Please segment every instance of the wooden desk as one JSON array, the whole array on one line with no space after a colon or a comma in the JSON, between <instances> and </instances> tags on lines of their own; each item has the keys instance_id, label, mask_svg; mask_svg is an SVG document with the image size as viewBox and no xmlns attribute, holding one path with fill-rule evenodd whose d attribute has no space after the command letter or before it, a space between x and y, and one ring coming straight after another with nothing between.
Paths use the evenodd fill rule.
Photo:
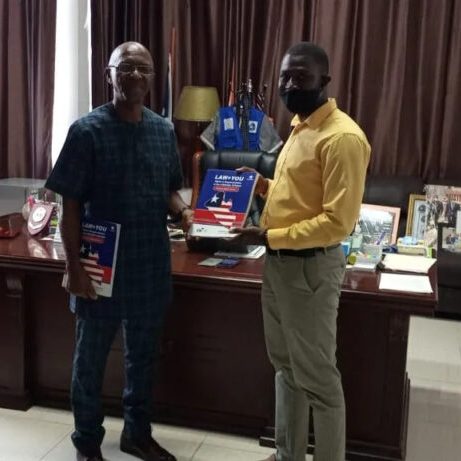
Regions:
<instances>
[{"instance_id":1,"label":"wooden desk","mask_svg":"<svg viewBox=\"0 0 461 461\"><path fill-rule=\"evenodd\" d=\"M196 265L205 255L188 253L182 243L174 243L172 249L172 257L175 298L168 315L161 351L159 378L154 390L155 420L177 424L261 436L263 441L269 442L274 416L274 374L266 356L262 327L260 299L262 260L247 260L232 269L209 268ZM405 369L410 314L432 315L438 295L419 295L379 292L377 275L371 272L347 272L343 287L338 320L338 362L343 378L347 409L347 440L348 460L403 460L405 455L408 409L409 383ZM74 318L67 308L67 296L60 286L65 260L50 242L43 242L21 235L12 240L0 240L0 406L25 409L32 404L68 407L74 333ZM120 400L123 384L122 342L118 335L110 354L103 390L103 399L109 413L121 414ZM436 274L433 268L431 275L432 286L436 290Z\"/></svg>"}]
</instances>

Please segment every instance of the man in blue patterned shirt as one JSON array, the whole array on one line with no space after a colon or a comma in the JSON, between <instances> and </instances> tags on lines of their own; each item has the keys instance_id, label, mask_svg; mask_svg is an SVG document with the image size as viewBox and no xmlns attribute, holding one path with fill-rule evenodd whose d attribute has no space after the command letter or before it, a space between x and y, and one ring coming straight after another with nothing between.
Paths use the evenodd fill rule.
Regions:
<instances>
[{"instance_id":1,"label":"man in blue patterned shirt","mask_svg":"<svg viewBox=\"0 0 461 461\"><path fill-rule=\"evenodd\" d=\"M74 357L71 396L76 428L71 438L77 450L77 460L103 460L100 448L104 435L103 418L100 395L107 357L117 330L122 325L125 351L126 383L123 396L125 422L120 444L121 450L148 461L175 461L174 457L159 445L151 436L150 408L155 350L166 308L171 298L170 251L166 222L168 212L181 216L185 229L191 223L192 212L177 192L182 184L182 175L172 124L143 106L143 102L153 79L153 61L147 49L139 43L127 42L117 47L112 53L106 73L107 80L113 89L113 101L96 109L73 124L57 162L45 186L63 196L62 237L67 256L68 290L71 294L71 308L76 314L76 348ZM90 280L79 261L80 223L83 216L121 223L121 230L112 298L97 297Z\"/></svg>"}]
</instances>

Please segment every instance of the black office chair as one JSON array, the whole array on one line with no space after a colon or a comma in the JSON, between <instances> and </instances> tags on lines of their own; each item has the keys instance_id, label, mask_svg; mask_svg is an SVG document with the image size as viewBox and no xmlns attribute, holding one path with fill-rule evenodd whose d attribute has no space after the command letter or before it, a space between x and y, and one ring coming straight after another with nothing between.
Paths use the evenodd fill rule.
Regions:
<instances>
[{"instance_id":1,"label":"black office chair","mask_svg":"<svg viewBox=\"0 0 461 461\"><path fill-rule=\"evenodd\" d=\"M438 290L439 302L436 311L437 315L441 317L457 319L461 319L461 282L461 254L447 249L450 247L448 240L450 226L446 223L442 223L438 224L437 255Z\"/></svg>"}]
</instances>

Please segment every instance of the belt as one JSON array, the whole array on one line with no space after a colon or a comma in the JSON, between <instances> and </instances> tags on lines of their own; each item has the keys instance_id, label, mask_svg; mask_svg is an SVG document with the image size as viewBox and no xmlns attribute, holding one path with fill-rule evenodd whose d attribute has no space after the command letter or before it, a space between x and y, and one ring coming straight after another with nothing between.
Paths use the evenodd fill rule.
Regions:
<instances>
[{"instance_id":1,"label":"belt","mask_svg":"<svg viewBox=\"0 0 461 461\"><path fill-rule=\"evenodd\" d=\"M327 251L332 250L340 246L338 244L327 247L319 247L304 249L297 250L287 249L282 249L276 250L266 247L267 254L274 256L284 256L307 257L313 257L316 253L321 252L325 253Z\"/></svg>"}]
</instances>

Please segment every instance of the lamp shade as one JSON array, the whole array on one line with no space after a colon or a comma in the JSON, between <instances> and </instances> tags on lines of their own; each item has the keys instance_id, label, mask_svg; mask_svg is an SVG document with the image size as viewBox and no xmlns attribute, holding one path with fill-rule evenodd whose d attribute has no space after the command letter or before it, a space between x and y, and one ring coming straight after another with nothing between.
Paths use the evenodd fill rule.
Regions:
<instances>
[{"instance_id":1,"label":"lamp shade","mask_svg":"<svg viewBox=\"0 0 461 461\"><path fill-rule=\"evenodd\" d=\"M216 87L192 86L184 86L182 90L174 112L174 117L179 120L200 122L213 120L216 112L219 108L220 104L218 93Z\"/></svg>"}]
</instances>

